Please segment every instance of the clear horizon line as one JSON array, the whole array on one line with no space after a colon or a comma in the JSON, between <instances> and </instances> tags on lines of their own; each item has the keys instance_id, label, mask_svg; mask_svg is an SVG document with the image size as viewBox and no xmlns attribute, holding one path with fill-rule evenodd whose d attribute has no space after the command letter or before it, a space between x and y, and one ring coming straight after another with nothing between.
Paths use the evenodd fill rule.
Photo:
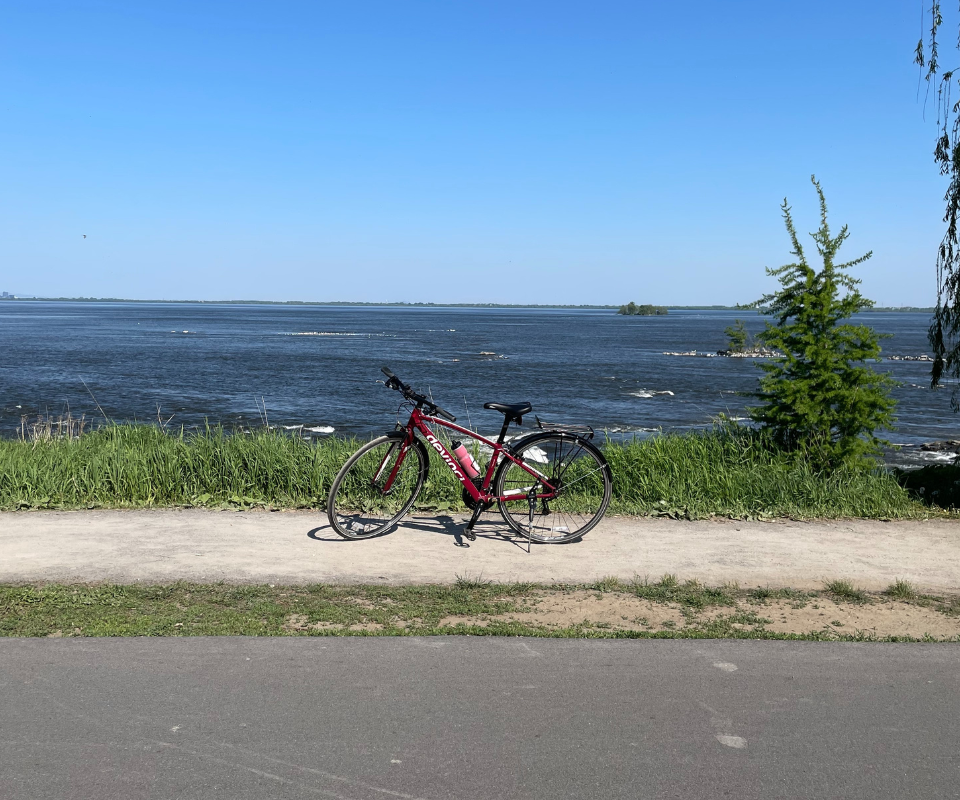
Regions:
<instances>
[{"instance_id":1,"label":"clear horizon line","mask_svg":"<svg viewBox=\"0 0 960 800\"><path fill-rule=\"evenodd\" d=\"M324 300L275 300L229 299L208 300L194 299L144 299L109 297L47 297L9 293L4 297L0 297L0 301L5 300L48 302L154 303L158 304L263 305L344 306L388 306L492 308L529 308L618 309L627 304L520 303L472 302ZM653 304L676 310L731 310L747 312L756 310L737 304L678 304L660 303ZM935 306L914 306L905 304L897 306L876 305L866 311L897 311L934 312Z\"/></svg>"}]
</instances>

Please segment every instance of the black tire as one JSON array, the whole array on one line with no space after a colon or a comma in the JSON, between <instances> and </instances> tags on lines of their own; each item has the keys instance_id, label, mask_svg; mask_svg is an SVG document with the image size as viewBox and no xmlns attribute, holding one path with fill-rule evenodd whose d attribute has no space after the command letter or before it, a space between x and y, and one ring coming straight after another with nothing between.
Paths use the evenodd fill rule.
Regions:
<instances>
[{"instance_id":1,"label":"black tire","mask_svg":"<svg viewBox=\"0 0 960 800\"><path fill-rule=\"evenodd\" d=\"M414 439L410 447L403 452L403 444L406 438L405 432L399 431L373 440L362 447L348 459L333 481L327 500L327 514L331 527L340 535L348 539L366 539L381 535L392 529L408 512L422 489L429 467L428 453L420 439ZM402 460L390 491L385 495L378 487L390 474L399 456Z\"/></svg>"},{"instance_id":2,"label":"black tire","mask_svg":"<svg viewBox=\"0 0 960 800\"><path fill-rule=\"evenodd\" d=\"M530 526L530 504L526 494L536 481L530 474L511 461L505 461L500 466L494 480L494 495L517 492L517 501L498 500L498 507L505 521L513 531L540 543L563 543L579 538L593 528L603 516L610 501L612 489L612 476L610 468L599 449L587 440L574 435L557 432L543 432L526 437L512 447L513 455L539 472L554 486L560 484L556 498L537 501Z\"/></svg>"}]
</instances>

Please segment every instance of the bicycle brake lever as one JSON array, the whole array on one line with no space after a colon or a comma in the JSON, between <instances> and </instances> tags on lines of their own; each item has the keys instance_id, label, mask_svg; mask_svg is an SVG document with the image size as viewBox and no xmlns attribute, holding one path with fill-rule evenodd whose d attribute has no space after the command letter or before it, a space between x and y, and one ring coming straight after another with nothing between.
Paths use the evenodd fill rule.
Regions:
<instances>
[{"instance_id":1,"label":"bicycle brake lever","mask_svg":"<svg viewBox=\"0 0 960 800\"><path fill-rule=\"evenodd\" d=\"M377 383L383 384L386 388L394 390L398 390L400 385L399 380L394 376L390 376L386 381L378 380L374 381Z\"/></svg>"}]
</instances>

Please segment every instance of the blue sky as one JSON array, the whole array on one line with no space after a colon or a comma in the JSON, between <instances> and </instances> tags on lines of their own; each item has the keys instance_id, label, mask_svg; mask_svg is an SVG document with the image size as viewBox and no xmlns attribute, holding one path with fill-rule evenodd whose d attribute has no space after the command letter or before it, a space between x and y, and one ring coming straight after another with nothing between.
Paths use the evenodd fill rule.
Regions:
<instances>
[{"instance_id":1,"label":"blue sky","mask_svg":"<svg viewBox=\"0 0 960 800\"><path fill-rule=\"evenodd\" d=\"M930 305L935 299L933 260L941 232L943 183L930 157L935 133L931 101L925 112L912 52L920 33L921 2L562 2L142 3L73 1L5 4L0 32L0 154L0 290L50 295L177 299L237 298L381 301L700 304L750 302L772 286L762 269L791 260L778 206L787 195L803 232L817 226L811 172L823 181L835 226L850 224L849 257L871 248L875 257L860 269L866 295L884 305ZM958 53L944 48L945 66Z\"/></svg>"}]
</instances>

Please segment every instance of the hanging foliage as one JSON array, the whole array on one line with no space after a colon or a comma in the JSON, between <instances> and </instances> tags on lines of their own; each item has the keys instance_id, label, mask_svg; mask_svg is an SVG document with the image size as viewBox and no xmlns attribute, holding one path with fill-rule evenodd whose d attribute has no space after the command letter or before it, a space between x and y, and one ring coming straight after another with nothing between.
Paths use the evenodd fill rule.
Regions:
<instances>
[{"instance_id":1,"label":"hanging foliage","mask_svg":"<svg viewBox=\"0 0 960 800\"><path fill-rule=\"evenodd\" d=\"M934 355L931 380L933 386L938 385L944 376L960 377L960 241L958 237L958 218L960 214L960 109L960 102L954 101L952 95L956 70L941 71L939 59L939 35L943 22L940 0L930 0L931 6L923 12L929 24L917 44L915 59L927 84L927 92L935 88L937 115L937 135L934 157L940 171L948 180L945 196L945 214L943 219L946 229L937 252L936 267L938 297L934 319L929 331L929 339ZM955 392L953 403L955 410L960 410ZM956 46L960 49L960 38Z\"/></svg>"}]
</instances>

